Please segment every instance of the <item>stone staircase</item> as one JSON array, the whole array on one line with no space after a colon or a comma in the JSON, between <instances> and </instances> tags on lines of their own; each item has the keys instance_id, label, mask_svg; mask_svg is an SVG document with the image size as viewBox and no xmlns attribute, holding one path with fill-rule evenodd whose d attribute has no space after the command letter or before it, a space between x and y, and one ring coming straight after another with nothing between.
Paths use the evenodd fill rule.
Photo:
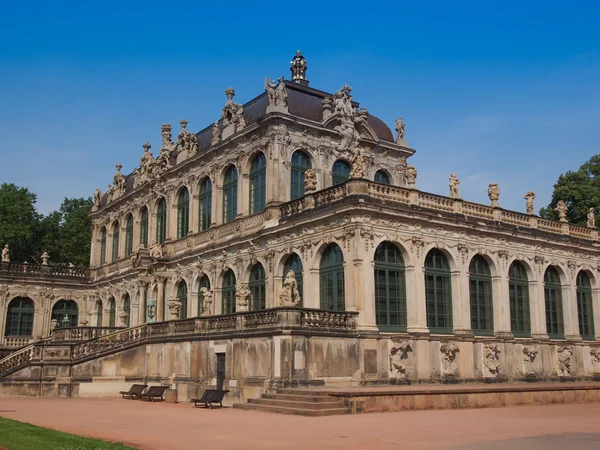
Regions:
<instances>
[{"instance_id":1,"label":"stone staircase","mask_svg":"<svg viewBox=\"0 0 600 450\"><path fill-rule=\"evenodd\" d=\"M309 416L325 416L347 414L351 414L353 411L342 402L330 396L328 392L303 389L278 389L276 393L264 393L260 399L249 399L247 403L238 403L233 405L234 408L241 409L285 414L289 414Z\"/></svg>"}]
</instances>

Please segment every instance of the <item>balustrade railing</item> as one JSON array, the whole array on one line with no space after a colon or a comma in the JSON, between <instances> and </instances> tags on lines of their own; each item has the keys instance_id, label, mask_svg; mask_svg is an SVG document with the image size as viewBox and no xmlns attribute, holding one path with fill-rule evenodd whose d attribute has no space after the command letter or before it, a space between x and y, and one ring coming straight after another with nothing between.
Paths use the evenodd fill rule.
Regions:
<instances>
[{"instance_id":1,"label":"balustrade railing","mask_svg":"<svg viewBox=\"0 0 600 450\"><path fill-rule=\"evenodd\" d=\"M47 265L27 263L5 262L0 262L0 272L4 272L12 274L17 274L27 276L50 276L67 277L88 279L89 275L89 269L78 267L72 267L60 265Z\"/></svg>"},{"instance_id":2,"label":"balustrade railing","mask_svg":"<svg viewBox=\"0 0 600 450\"><path fill-rule=\"evenodd\" d=\"M32 344L10 354L6 357L0 360L0 378L4 374L14 370L20 367L28 364L33 357L36 345Z\"/></svg>"},{"instance_id":3,"label":"balustrade railing","mask_svg":"<svg viewBox=\"0 0 600 450\"><path fill-rule=\"evenodd\" d=\"M33 342L33 336L6 336L3 341L3 346L9 348L18 348L23 347Z\"/></svg>"},{"instance_id":4,"label":"balustrade railing","mask_svg":"<svg viewBox=\"0 0 600 450\"><path fill-rule=\"evenodd\" d=\"M115 332L123 328L124 327L71 327L67 328L58 328L53 331L50 337L50 342L58 342L81 341L98 338L98 337Z\"/></svg>"}]
</instances>

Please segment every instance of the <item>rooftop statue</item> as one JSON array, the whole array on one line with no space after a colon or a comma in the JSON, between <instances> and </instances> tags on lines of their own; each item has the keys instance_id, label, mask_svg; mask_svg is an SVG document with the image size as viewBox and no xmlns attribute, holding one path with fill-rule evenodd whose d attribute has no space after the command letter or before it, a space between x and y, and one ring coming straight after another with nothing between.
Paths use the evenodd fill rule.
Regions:
<instances>
[{"instance_id":1,"label":"rooftop statue","mask_svg":"<svg viewBox=\"0 0 600 450\"><path fill-rule=\"evenodd\" d=\"M526 213L530 215L534 215L534 205L535 193L531 191L528 191L524 197L526 201Z\"/></svg>"},{"instance_id":2,"label":"rooftop statue","mask_svg":"<svg viewBox=\"0 0 600 450\"><path fill-rule=\"evenodd\" d=\"M212 128L212 137L211 144L212 146L216 145L221 141L218 121L215 121Z\"/></svg>"},{"instance_id":3,"label":"rooftop statue","mask_svg":"<svg viewBox=\"0 0 600 450\"><path fill-rule=\"evenodd\" d=\"M460 180L456 177L455 173L452 173L449 179L450 197L454 199L460 199L459 188Z\"/></svg>"},{"instance_id":4,"label":"rooftop statue","mask_svg":"<svg viewBox=\"0 0 600 450\"><path fill-rule=\"evenodd\" d=\"M500 207L498 202L500 194L500 190L497 183L490 183L488 189L488 196L491 201L491 206L496 208Z\"/></svg>"},{"instance_id":5,"label":"rooftop statue","mask_svg":"<svg viewBox=\"0 0 600 450\"><path fill-rule=\"evenodd\" d=\"M10 262L10 255L9 248L8 244L5 244L2 250L1 255L1 262Z\"/></svg>"},{"instance_id":6,"label":"rooftop statue","mask_svg":"<svg viewBox=\"0 0 600 450\"><path fill-rule=\"evenodd\" d=\"M397 144L399 141L404 139L405 131L405 124L402 116L397 119L396 120L395 125L395 129L397 133L396 142Z\"/></svg>"},{"instance_id":7,"label":"rooftop statue","mask_svg":"<svg viewBox=\"0 0 600 450\"><path fill-rule=\"evenodd\" d=\"M222 117L224 126L235 125L235 132L240 131L245 128L246 124L243 114L244 111L242 105L233 101L233 97L235 96L235 90L232 88L227 88L225 91L228 100L224 106L222 112Z\"/></svg>"},{"instance_id":8,"label":"rooftop statue","mask_svg":"<svg viewBox=\"0 0 600 450\"><path fill-rule=\"evenodd\" d=\"M595 228L595 209L592 207L590 207L587 216L587 227L590 228Z\"/></svg>"},{"instance_id":9,"label":"rooftop statue","mask_svg":"<svg viewBox=\"0 0 600 450\"><path fill-rule=\"evenodd\" d=\"M290 63L290 69L292 73L292 81L299 84L308 85L308 81L306 77L307 64L306 59L301 53L300 50L298 50Z\"/></svg>"},{"instance_id":10,"label":"rooftop statue","mask_svg":"<svg viewBox=\"0 0 600 450\"><path fill-rule=\"evenodd\" d=\"M100 189L96 188L96 189L93 196L94 202L93 206L94 206L95 209L99 208L103 193L102 192Z\"/></svg>"},{"instance_id":11,"label":"rooftop statue","mask_svg":"<svg viewBox=\"0 0 600 450\"><path fill-rule=\"evenodd\" d=\"M564 223L568 223L567 216L568 208L566 204L563 200L559 200L555 209L559 216L559 221Z\"/></svg>"},{"instance_id":12,"label":"rooftop statue","mask_svg":"<svg viewBox=\"0 0 600 450\"><path fill-rule=\"evenodd\" d=\"M115 166L117 170L114 176L113 177L113 183L114 189L113 193L115 193L119 195L123 194L125 191L125 182L126 180L124 176L121 172L122 166L119 162Z\"/></svg>"},{"instance_id":13,"label":"rooftop statue","mask_svg":"<svg viewBox=\"0 0 600 450\"><path fill-rule=\"evenodd\" d=\"M416 184L417 175L417 171L415 167L412 165L408 165L406 168L406 180L408 185L410 189L414 189Z\"/></svg>"},{"instance_id":14,"label":"rooftop statue","mask_svg":"<svg viewBox=\"0 0 600 450\"><path fill-rule=\"evenodd\" d=\"M271 82L267 76L265 83L265 91L268 93L269 107L274 107L280 109L287 110L287 101L288 95L286 86L284 82L284 77L282 76L275 82Z\"/></svg>"}]
</instances>

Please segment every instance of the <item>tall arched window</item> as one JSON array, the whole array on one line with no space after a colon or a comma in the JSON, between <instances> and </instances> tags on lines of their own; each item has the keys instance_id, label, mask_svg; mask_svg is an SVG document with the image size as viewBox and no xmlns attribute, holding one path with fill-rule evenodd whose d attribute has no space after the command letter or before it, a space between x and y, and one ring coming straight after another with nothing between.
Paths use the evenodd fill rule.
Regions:
<instances>
[{"instance_id":1,"label":"tall arched window","mask_svg":"<svg viewBox=\"0 0 600 450\"><path fill-rule=\"evenodd\" d=\"M78 306L76 302L72 300L60 300L53 305L51 319L57 321L59 327L78 327Z\"/></svg>"},{"instance_id":2,"label":"tall arched window","mask_svg":"<svg viewBox=\"0 0 600 450\"><path fill-rule=\"evenodd\" d=\"M311 164L310 157L305 153L299 150L292 155L291 168L291 200L293 200L304 196L305 192L305 186L304 179L306 170L311 168Z\"/></svg>"},{"instance_id":3,"label":"tall arched window","mask_svg":"<svg viewBox=\"0 0 600 450\"><path fill-rule=\"evenodd\" d=\"M116 304L115 299L111 297L108 302L109 310L109 327L115 327L116 325Z\"/></svg>"},{"instance_id":4,"label":"tall arched window","mask_svg":"<svg viewBox=\"0 0 600 450\"><path fill-rule=\"evenodd\" d=\"M249 288L251 294L250 303L250 310L258 310L266 308L265 285L265 272L263 267L259 262L252 267L250 275Z\"/></svg>"},{"instance_id":5,"label":"tall arched window","mask_svg":"<svg viewBox=\"0 0 600 450\"><path fill-rule=\"evenodd\" d=\"M493 313L492 280L489 265L485 259L480 255L476 255L471 261L469 268L470 296L471 327L475 334L493 334Z\"/></svg>"},{"instance_id":6,"label":"tall arched window","mask_svg":"<svg viewBox=\"0 0 600 450\"><path fill-rule=\"evenodd\" d=\"M251 163L249 178L250 188L250 214L257 213L265 209L266 193L266 160L265 155L261 152L254 156Z\"/></svg>"},{"instance_id":7,"label":"tall arched window","mask_svg":"<svg viewBox=\"0 0 600 450\"><path fill-rule=\"evenodd\" d=\"M391 184L389 175L384 171L382 170L378 170L375 174L374 180L375 182L388 185Z\"/></svg>"},{"instance_id":8,"label":"tall arched window","mask_svg":"<svg viewBox=\"0 0 600 450\"><path fill-rule=\"evenodd\" d=\"M210 289L210 283L209 279L207 275L203 275L200 280L199 282L198 291L198 316L201 316L204 312L204 296L202 290L202 288L206 288L207 291L211 290Z\"/></svg>"},{"instance_id":9,"label":"tall arched window","mask_svg":"<svg viewBox=\"0 0 600 450\"><path fill-rule=\"evenodd\" d=\"M595 340L595 333L593 317L592 294L592 289L590 279L588 275L582 271L577 276L576 282L577 288L577 307L578 315L579 333L582 338L586 340Z\"/></svg>"},{"instance_id":10,"label":"tall arched window","mask_svg":"<svg viewBox=\"0 0 600 450\"><path fill-rule=\"evenodd\" d=\"M102 327L103 325L103 303L101 300L97 300L96 303L95 309L96 317L96 326L98 327Z\"/></svg>"},{"instance_id":11,"label":"tall arched window","mask_svg":"<svg viewBox=\"0 0 600 450\"><path fill-rule=\"evenodd\" d=\"M161 198L158 204L157 210L156 223L156 240L158 244L163 244L166 239L167 213L166 200L163 198Z\"/></svg>"},{"instance_id":12,"label":"tall arched window","mask_svg":"<svg viewBox=\"0 0 600 450\"><path fill-rule=\"evenodd\" d=\"M133 217L130 213L126 218L125 251L125 257L130 257L133 252Z\"/></svg>"},{"instance_id":13,"label":"tall arched window","mask_svg":"<svg viewBox=\"0 0 600 450\"><path fill-rule=\"evenodd\" d=\"M375 252L374 263L375 298L376 318L376 323L381 331L405 331L407 324L406 295L405 275L404 260L401 252L397 246L390 242L383 242L377 248Z\"/></svg>"},{"instance_id":14,"label":"tall arched window","mask_svg":"<svg viewBox=\"0 0 600 450\"><path fill-rule=\"evenodd\" d=\"M547 332L550 338L559 339L564 338L564 323L562 307L562 288L559 275L557 271L554 267L550 266L546 271L544 277L544 292L545 296L546 324Z\"/></svg>"},{"instance_id":15,"label":"tall arched window","mask_svg":"<svg viewBox=\"0 0 600 450\"><path fill-rule=\"evenodd\" d=\"M212 183L209 177L207 177L202 180L200 187L199 206L199 231L203 231L209 228L211 224L212 216L211 218L212 202Z\"/></svg>"},{"instance_id":16,"label":"tall arched window","mask_svg":"<svg viewBox=\"0 0 600 450\"><path fill-rule=\"evenodd\" d=\"M124 324L127 327L129 327L131 322L130 309L130 298L129 294L125 294L123 301Z\"/></svg>"},{"instance_id":17,"label":"tall arched window","mask_svg":"<svg viewBox=\"0 0 600 450\"><path fill-rule=\"evenodd\" d=\"M106 229L104 228L103 227L100 233L100 264L101 266L105 264L106 262L106 244L107 238Z\"/></svg>"},{"instance_id":18,"label":"tall arched window","mask_svg":"<svg viewBox=\"0 0 600 450\"><path fill-rule=\"evenodd\" d=\"M117 261L119 257L119 251L120 229L120 225L118 221L113 225L112 242L112 257L111 262L114 262L113 263Z\"/></svg>"},{"instance_id":19,"label":"tall arched window","mask_svg":"<svg viewBox=\"0 0 600 450\"><path fill-rule=\"evenodd\" d=\"M33 332L33 325L35 308L34 307L34 301L26 297L16 297L8 304L7 319L5 332L5 336L32 336Z\"/></svg>"},{"instance_id":20,"label":"tall arched window","mask_svg":"<svg viewBox=\"0 0 600 450\"><path fill-rule=\"evenodd\" d=\"M333 186L344 183L346 181L350 178L351 167L349 163L343 160L338 160L333 164L332 175L332 181Z\"/></svg>"},{"instance_id":21,"label":"tall arched window","mask_svg":"<svg viewBox=\"0 0 600 450\"><path fill-rule=\"evenodd\" d=\"M222 285L222 314L230 314L236 312L236 283L235 276L232 270L227 270L224 275Z\"/></svg>"},{"instance_id":22,"label":"tall arched window","mask_svg":"<svg viewBox=\"0 0 600 450\"><path fill-rule=\"evenodd\" d=\"M225 174L223 186L223 223L227 223L235 220L237 213L237 186L238 176L237 169L231 165Z\"/></svg>"},{"instance_id":23,"label":"tall arched window","mask_svg":"<svg viewBox=\"0 0 600 450\"><path fill-rule=\"evenodd\" d=\"M141 211L140 220L140 245L147 249L148 245L148 209L144 206Z\"/></svg>"},{"instance_id":24,"label":"tall arched window","mask_svg":"<svg viewBox=\"0 0 600 450\"><path fill-rule=\"evenodd\" d=\"M531 333L530 318L529 289L529 284L526 270L520 262L514 260L509 269L509 298L510 308L511 330L515 337L530 337Z\"/></svg>"},{"instance_id":25,"label":"tall arched window","mask_svg":"<svg viewBox=\"0 0 600 450\"><path fill-rule=\"evenodd\" d=\"M345 311L345 296L344 279L343 252L337 244L332 243L324 251L320 263L320 299L321 309L339 311Z\"/></svg>"},{"instance_id":26,"label":"tall arched window","mask_svg":"<svg viewBox=\"0 0 600 450\"><path fill-rule=\"evenodd\" d=\"M179 318L184 320L187 316L187 286L186 282L182 280L179 284L177 290L177 298L181 304L179 312Z\"/></svg>"},{"instance_id":27,"label":"tall arched window","mask_svg":"<svg viewBox=\"0 0 600 450\"><path fill-rule=\"evenodd\" d=\"M180 193L178 197L177 210L177 238L180 239L186 237L188 233L189 229L189 193L187 188L183 188Z\"/></svg>"},{"instance_id":28,"label":"tall arched window","mask_svg":"<svg viewBox=\"0 0 600 450\"><path fill-rule=\"evenodd\" d=\"M300 301L297 306L302 306L303 302L303 270L302 263L300 257L296 253L292 253L286 260L283 271L283 282L285 282L285 278L288 272L291 270L294 272L298 291L300 295Z\"/></svg>"},{"instance_id":29,"label":"tall arched window","mask_svg":"<svg viewBox=\"0 0 600 450\"><path fill-rule=\"evenodd\" d=\"M427 314L427 325L431 331L441 333L452 333L452 309L450 267L446 257L439 249L433 249L426 255L425 266L426 310Z\"/></svg>"}]
</instances>

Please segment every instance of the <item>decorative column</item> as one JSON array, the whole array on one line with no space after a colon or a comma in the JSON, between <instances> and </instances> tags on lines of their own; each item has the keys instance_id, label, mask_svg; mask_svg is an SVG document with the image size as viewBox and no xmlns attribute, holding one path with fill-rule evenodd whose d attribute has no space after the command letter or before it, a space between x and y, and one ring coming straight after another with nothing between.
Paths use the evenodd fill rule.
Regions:
<instances>
[{"instance_id":1,"label":"decorative column","mask_svg":"<svg viewBox=\"0 0 600 450\"><path fill-rule=\"evenodd\" d=\"M600 288L596 287L592 287L592 306L594 329L595 337L596 341L600 341ZM0 320L0 333L2 332L1 325L1 317ZM0 315L2 310L0 306Z\"/></svg>"},{"instance_id":2,"label":"decorative column","mask_svg":"<svg viewBox=\"0 0 600 450\"><path fill-rule=\"evenodd\" d=\"M570 271L574 276L569 278L570 284L562 286L562 303L563 309L564 331L565 338L569 340L574 340L581 341L582 339L579 333L579 327L577 306L576 283L575 277L576 275L574 266L572 271Z\"/></svg>"},{"instance_id":3,"label":"decorative column","mask_svg":"<svg viewBox=\"0 0 600 450\"><path fill-rule=\"evenodd\" d=\"M413 236L412 243L412 260L406 259L407 265L405 269L406 282L407 316L407 331L414 333L430 333L427 325L426 304L425 279L424 253L423 248L424 244L422 240Z\"/></svg>"},{"instance_id":4,"label":"decorative column","mask_svg":"<svg viewBox=\"0 0 600 450\"><path fill-rule=\"evenodd\" d=\"M531 334L533 338L548 340L548 335L546 327L545 314L545 296L544 291L543 268L545 263L543 257L535 257L535 262L534 271L536 279L530 282L530 303L531 325Z\"/></svg>"},{"instance_id":5,"label":"decorative column","mask_svg":"<svg viewBox=\"0 0 600 450\"><path fill-rule=\"evenodd\" d=\"M501 249L498 253L498 266L496 271L496 275L492 277L492 288L493 318L494 332L495 336L502 338L508 338L512 337L510 318L510 305L508 285L509 284L507 263L508 259L508 253Z\"/></svg>"},{"instance_id":6,"label":"decorative column","mask_svg":"<svg viewBox=\"0 0 600 450\"><path fill-rule=\"evenodd\" d=\"M164 288L164 284L167 279L163 276L156 276L157 286L157 293L156 316L157 314L156 322L164 321L165 314L164 313L165 302L164 293L165 295Z\"/></svg>"},{"instance_id":7,"label":"decorative column","mask_svg":"<svg viewBox=\"0 0 600 450\"><path fill-rule=\"evenodd\" d=\"M239 169L238 176L238 183L237 214L236 218L250 215L249 188L249 174L240 170ZM239 167L243 164L238 164Z\"/></svg>"},{"instance_id":8,"label":"decorative column","mask_svg":"<svg viewBox=\"0 0 600 450\"><path fill-rule=\"evenodd\" d=\"M99 266L99 253L97 256L97 250L99 247L99 228L97 224L94 224L92 232L91 246L90 251L90 268L93 268Z\"/></svg>"},{"instance_id":9,"label":"decorative column","mask_svg":"<svg viewBox=\"0 0 600 450\"><path fill-rule=\"evenodd\" d=\"M465 262L459 270L454 269L451 273L451 279L453 326L454 334L462 336L472 336L473 332L471 328L470 311L469 282L469 278L467 262Z\"/></svg>"}]
</instances>

